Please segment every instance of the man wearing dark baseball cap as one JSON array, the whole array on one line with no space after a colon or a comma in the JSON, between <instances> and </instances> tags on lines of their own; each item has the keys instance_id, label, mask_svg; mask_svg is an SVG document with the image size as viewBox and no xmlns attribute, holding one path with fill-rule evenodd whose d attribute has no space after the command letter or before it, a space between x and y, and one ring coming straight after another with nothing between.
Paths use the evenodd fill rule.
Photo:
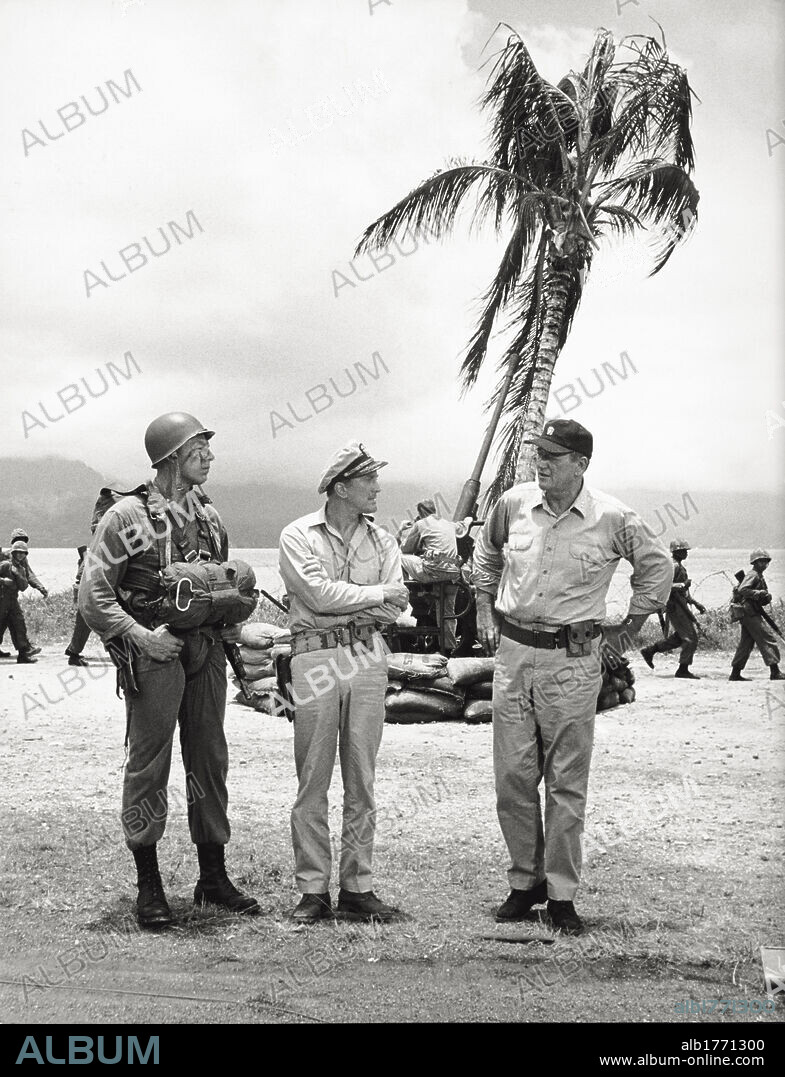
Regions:
<instances>
[{"instance_id":1,"label":"man wearing dark baseball cap","mask_svg":"<svg viewBox=\"0 0 785 1077\"><path fill-rule=\"evenodd\" d=\"M601 683L600 636L619 652L630 646L648 616L664 606L670 592L671 574L669 555L638 515L615 498L586 486L583 478L594 450L592 433L576 421L555 419L546 422L542 434L531 439L537 447L537 481L518 484L505 492L489 514L474 550L473 582L477 590L478 634L488 654L496 654L493 693L494 764L498 819L512 860L508 874L512 892L495 915L499 923L524 920L534 905L547 902L552 925L573 935L583 930L573 900L580 881L583 833L597 696ZM632 599L624 626L603 627L606 595L617 564L623 558L633 564ZM539 785L544 778L544 818L541 809Z\"/></svg>"}]
</instances>

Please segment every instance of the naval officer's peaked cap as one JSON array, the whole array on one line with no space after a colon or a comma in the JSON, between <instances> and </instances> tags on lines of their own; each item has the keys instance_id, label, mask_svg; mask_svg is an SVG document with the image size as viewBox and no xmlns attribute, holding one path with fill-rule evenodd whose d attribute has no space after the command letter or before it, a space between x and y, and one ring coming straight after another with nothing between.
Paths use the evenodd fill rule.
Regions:
<instances>
[{"instance_id":1,"label":"naval officer's peaked cap","mask_svg":"<svg viewBox=\"0 0 785 1077\"><path fill-rule=\"evenodd\" d=\"M360 441L353 441L334 454L321 478L318 489L318 493L323 493L331 483L337 480L344 481L373 473L387 465L387 461L374 460Z\"/></svg>"}]
</instances>

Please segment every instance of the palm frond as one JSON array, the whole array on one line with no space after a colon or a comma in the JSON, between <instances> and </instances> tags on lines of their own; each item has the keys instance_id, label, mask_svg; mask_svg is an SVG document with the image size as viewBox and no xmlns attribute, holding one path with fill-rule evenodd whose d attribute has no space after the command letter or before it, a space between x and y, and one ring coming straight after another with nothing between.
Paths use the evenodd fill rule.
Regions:
<instances>
[{"instance_id":1,"label":"palm frond","mask_svg":"<svg viewBox=\"0 0 785 1077\"><path fill-rule=\"evenodd\" d=\"M667 262L673 252L694 227L700 195L687 173L677 166L662 162L639 164L624 175L605 184L606 197L613 197L618 205L642 220L651 222L654 234L655 263L650 275L656 274ZM599 200L600 207L607 212L607 206Z\"/></svg>"},{"instance_id":2,"label":"palm frond","mask_svg":"<svg viewBox=\"0 0 785 1077\"><path fill-rule=\"evenodd\" d=\"M473 164L453 168L437 173L421 184L368 226L355 249L355 257L365 252L382 249L410 229L414 232L426 228L438 239L450 231L463 202L474 188L480 187L480 203L492 201L501 193L506 199L513 198L525 188L519 177L485 164Z\"/></svg>"}]
</instances>

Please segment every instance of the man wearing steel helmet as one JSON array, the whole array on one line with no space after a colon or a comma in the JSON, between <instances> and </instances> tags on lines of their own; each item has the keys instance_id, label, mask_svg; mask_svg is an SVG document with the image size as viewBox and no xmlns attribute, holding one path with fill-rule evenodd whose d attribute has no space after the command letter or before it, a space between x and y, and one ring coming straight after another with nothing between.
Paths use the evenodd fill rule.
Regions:
<instances>
[{"instance_id":1,"label":"man wearing steel helmet","mask_svg":"<svg viewBox=\"0 0 785 1077\"><path fill-rule=\"evenodd\" d=\"M765 616L765 606L771 603L771 596L763 574L772 560L766 550L756 548L750 555L751 568L734 590L734 602L739 609L740 639L732 661L732 669L729 681L747 681L741 674L756 644L765 663L770 668L770 680L781 680L785 678L779 668L780 652L776 636Z\"/></svg>"},{"instance_id":2,"label":"man wearing steel helmet","mask_svg":"<svg viewBox=\"0 0 785 1077\"><path fill-rule=\"evenodd\" d=\"M638 514L614 498L585 485L584 476L593 452L593 435L580 424L570 420L547 421L542 436L532 439L537 447L537 481L519 484L506 491L489 513L474 550L473 582L477 590L477 628L487 653L496 655L493 691L494 766L499 823L512 860L508 875L512 891L495 916L500 923L525 920L534 905L547 902L552 924L566 933L579 934L583 925L572 903L580 881L583 833L597 698L601 682L600 635L617 652L630 645L648 616L664 606L670 590L671 572L667 553ZM619 626L603 626L606 594L616 567L622 558L633 564L632 597L626 620ZM541 815L539 784L544 779L544 820Z\"/></svg>"},{"instance_id":3,"label":"man wearing steel helmet","mask_svg":"<svg viewBox=\"0 0 785 1077\"><path fill-rule=\"evenodd\" d=\"M679 665L674 675L678 678L691 679L701 679L689 670L698 645L697 626L689 610L691 604L702 614L706 613L705 607L691 596L690 591L691 582L683 563L686 559L690 548L689 544L679 538L670 542L670 548L674 564L672 586L666 609L668 618L672 631L667 637L641 649L640 653L650 668L654 668L653 656L658 653L667 653L681 646Z\"/></svg>"},{"instance_id":4,"label":"man wearing steel helmet","mask_svg":"<svg viewBox=\"0 0 785 1077\"><path fill-rule=\"evenodd\" d=\"M188 413L169 413L154 420L147 429L144 446L157 473L145 496L124 496L101 517L87 554L79 592L79 608L85 620L107 645L132 651L137 692L126 689L128 758L124 776L122 821L126 842L134 857L138 876L137 915L141 926L158 927L172 922L157 863L157 843L164 834L167 810L166 797L174 732L179 722L182 754L189 787L188 817L191 839L197 846L200 874L194 893L194 902L210 901L241 913L258 913L258 903L235 888L226 874L223 849L230 836L227 789L228 753L223 727L227 685L222 640L238 639L239 629L203 628L180 637L161 624L154 629L145 625L145 598L159 587L159 543L166 542L168 565L171 561L226 560L229 542L217 511L198 489L207 478L214 456L208 444L214 433ZM153 527L151 510L162 527Z\"/></svg>"},{"instance_id":5,"label":"man wearing steel helmet","mask_svg":"<svg viewBox=\"0 0 785 1077\"><path fill-rule=\"evenodd\" d=\"M329 891L332 861L328 815L328 793L338 751L344 790L337 915L355 921L392 920L397 911L380 901L373 892L371 871L376 812L374 794L375 763L382 735L387 674L386 652L376 627L393 622L408 604L408 592L403 583L400 553L393 537L373 522L379 486L376 475L386 462L374 460L361 443L354 441L335 454L321 478L317 492L326 495L326 504L318 511L288 524L280 536L279 565L290 601L290 626L292 633L292 686L295 703L294 754L299 786L291 817L297 886L302 896L291 917L298 923L313 923L334 917Z\"/></svg>"},{"instance_id":6,"label":"man wearing steel helmet","mask_svg":"<svg viewBox=\"0 0 785 1077\"><path fill-rule=\"evenodd\" d=\"M17 664L34 664L36 660L33 655L39 652L41 648L33 648L28 640L24 616L18 603L18 594L28 588L29 582L26 566L28 547L26 542L17 538L12 543L7 559L0 560L0 640L7 626L10 630L13 643L17 650Z\"/></svg>"}]
</instances>

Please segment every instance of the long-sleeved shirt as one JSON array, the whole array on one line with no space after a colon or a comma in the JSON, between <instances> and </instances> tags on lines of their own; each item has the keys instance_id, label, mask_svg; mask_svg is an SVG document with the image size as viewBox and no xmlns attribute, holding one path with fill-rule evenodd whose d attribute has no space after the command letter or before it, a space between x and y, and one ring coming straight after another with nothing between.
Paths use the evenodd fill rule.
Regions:
<instances>
[{"instance_id":1,"label":"long-sleeved shirt","mask_svg":"<svg viewBox=\"0 0 785 1077\"><path fill-rule=\"evenodd\" d=\"M467 532L466 522L455 523L431 514L416 520L402 536L401 543L401 551L405 554L418 554L438 560L457 564L457 537L463 537Z\"/></svg>"},{"instance_id":2,"label":"long-sleeved shirt","mask_svg":"<svg viewBox=\"0 0 785 1077\"><path fill-rule=\"evenodd\" d=\"M400 552L393 536L365 517L361 517L348 543L327 521L323 508L288 524L281 533L279 545L279 567L290 601L290 631L325 630L352 622L358 625L395 622L401 610L384 602L383 586L403 583Z\"/></svg>"},{"instance_id":3,"label":"long-sleeved shirt","mask_svg":"<svg viewBox=\"0 0 785 1077\"><path fill-rule=\"evenodd\" d=\"M84 560L78 594L78 607L87 625L105 641L125 633L136 623L136 619L122 607L118 599L118 589L124 586L130 569L138 577L146 575L155 580L159 569L159 558L151 522L143 501L138 496L127 496L118 501L105 513L97 527ZM228 539L218 514L211 503L202 505L202 511L218 536L222 561L228 557ZM184 525L193 542L198 529L195 519ZM166 529L162 521L156 526L161 533Z\"/></svg>"},{"instance_id":4,"label":"long-sleeved shirt","mask_svg":"<svg viewBox=\"0 0 785 1077\"><path fill-rule=\"evenodd\" d=\"M652 613L664 607L671 591L672 575L670 555L638 514L615 498L584 485L570 508L557 517L537 484L532 482L515 486L503 494L488 517L475 545L472 581L477 589L496 596L496 610L516 623L558 626L585 620L603 621L606 613L605 598L617 564L624 557L633 567L630 613Z\"/></svg>"},{"instance_id":5,"label":"long-sleeved shirt","mask_svg":"<svg viewBox=\"0 0 785 1077\"><path fill-rule=\"evenodd\" d=\"M761 593L768 593L768 588L763 573L750 569L736 589L734 596L737 602L744 604L746 615L760 616L760 611L764 603L760 602Z\"/></svg>"},{"instance_id":6,"label":"long-sleeved shirt","mask_svg":"<svg viewBox=\"0 0 785 1077\"><path fill-rule=\"evenodd\" d=\"M23 570L29 585L40 592L42 592L46 590L41 582L30 566L29 562L27 559L18 567ZM10 549L4 552L0 549L0 561L10 560L11 554Z\"/></svg>"}]
</instances>

